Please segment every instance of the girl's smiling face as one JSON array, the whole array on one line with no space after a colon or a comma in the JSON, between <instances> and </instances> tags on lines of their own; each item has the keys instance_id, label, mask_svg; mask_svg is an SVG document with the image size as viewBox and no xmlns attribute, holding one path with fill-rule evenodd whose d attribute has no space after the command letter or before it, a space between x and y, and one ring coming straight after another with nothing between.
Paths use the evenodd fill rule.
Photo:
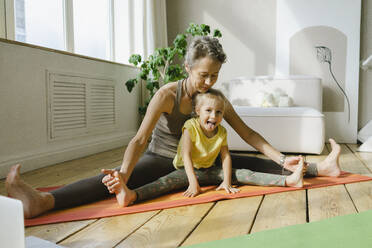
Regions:
<instances>
[{"instance_id":1,"label":"girl's smiling face","mask_svg":"<svg viewBox=\"0 0 372 248\"><path fill-rule=\"evenodd\" d=\"M211 57L207 56L199 59L195 62L191 68L186 64L185 66L192 84L192 85L197 92L204 93L216 83L221 66L220 62L211 58Z\"/></svg>"},{"instance_id":2,"label":"girl's smiling face","mask_svg":"<svg viewBox=\"0 0 372 248\"><path fill-rule=\"evenodd\" d=\"M224 110L224 101L216 96L205 96L198 104L195 108L195 110L198 116L198 120L201 128L204 133L207 137L213 137L217 132L217 127L221 122L223 118Z\"/></svg>"}]
</instances>

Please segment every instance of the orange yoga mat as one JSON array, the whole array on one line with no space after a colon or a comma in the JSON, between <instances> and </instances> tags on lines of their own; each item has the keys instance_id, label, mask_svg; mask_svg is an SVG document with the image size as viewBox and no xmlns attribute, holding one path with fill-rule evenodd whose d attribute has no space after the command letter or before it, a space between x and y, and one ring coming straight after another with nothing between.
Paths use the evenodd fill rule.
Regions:
<instances>
[{"instance_id":1,"label":"orange yoga mat","mask_svg":"<svg viewBox=\"0 0 372 248\"><path fill-rule=\"evenodd\" d=\"M339 178L323 177L305 178L304 188L280 187L268 187L247 185L239 187L242 190L236 194L227 194L224 190L216 191L214 186L203 187L203 193L193 198L187 198L182 196L182 192L173 193L127 207L121 208L117 205L115 197L85 205L68 209L52 211L38 217L30 219L25 219L25 226L31 226L71 221L79 220L92 219L141 212L162 209L209 202L225 199L230 199L276 193L288 191L300 190L342 184L372 180L371 177L343 172ZM55 189L55 187L39 189L45 191Z\"/></svg>"}]
</instances>

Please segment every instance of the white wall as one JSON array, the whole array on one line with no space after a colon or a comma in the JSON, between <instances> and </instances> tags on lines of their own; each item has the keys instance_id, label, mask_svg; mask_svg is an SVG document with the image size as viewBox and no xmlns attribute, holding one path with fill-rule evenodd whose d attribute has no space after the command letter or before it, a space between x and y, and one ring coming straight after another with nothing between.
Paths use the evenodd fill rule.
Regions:
<instances>
[{"instance_id":1,"label":"white wall","mask_svg":"<svg viewBox=\"0 0 372 248\"><path fill-rule=\"evenodd\" d=\"M309 68L313 65L320 65L316 61L316 53L315 46L322 45L333 49L333 70L338 62L345 59L342 55L346 56L346 69L336 71L336 78L340 78L345 73L345 80L342 80L343 87L350 101L350 122L348 119L348 111L346 101L344 103L345 108L340 111L332 111L322 110L325 116L326 138L333 138L342 143L356 143L357 139L358 99L359 57L360 33L360 17L361 1L351 0L315 0L311 1L303 0L287 0L283 1L279 1L277 7L277 21L276 36L277 44L276 51L277 55L276 60L276 74L282 74L286 75L290 74L290 39L298 32L305 28L317 26L330 27L334 28L346 36L347 40L346 45L346 54L336 50L337 45L337 40L330 40L331 35L323 37L311 44L311 40L305 41L310 43L308 49L304 48L302 52L304 55L312 51L313 63L310 58L303 57L308 63ZM324 88L328 83L325 76L331 74L327 71L325 74L321 73L314 74L315 70L306 70L306 72L312 75L322 78ZM335 88L330 91L339 93L339 89ZM342 39L338 42L342 44Z\"/></svg>"},{"instance_id":2,"label":"white wall","mask_svg":"<svg viewBox=\"0 0 372 248\"><path fill-rule=\"evenodd\" d=\"M276 0L236 0L232 1L224 0L167 0L167 14L168 44L172 44L173 40L179 32L184 32L188 26L190 22L201 24L202 23L210 25L212 29L219 29L222 33L221 42L227 55L227 63L223 65L219 76L218 83L224 82L234 77L243 76L268 75L273 75L275 71L275 60Z\"/></svg>"},{"instance_id":3,"label":"white wall","mask_svg":"<svg viewBox=\"0 0 372 248\"><path fill-rule=\"evenodd\" d=\"M134 135L138 127L138 108L140 97L138 86L130 95L125 88L124 81L136 75L136 68L129 66L93 60L20 45L15 43L10 43L0 40L0 178L5 176L12 164L23 163L23 171L27 171L48 165L80 157L125 145ZM54 141L48 141L47 125L46 70L73 73L113 79L119 89L116 93L117 105L116 113L117 117L117 124L114 130L100 135L82 136L69 139Z\"/></svg>"}]
</instances>

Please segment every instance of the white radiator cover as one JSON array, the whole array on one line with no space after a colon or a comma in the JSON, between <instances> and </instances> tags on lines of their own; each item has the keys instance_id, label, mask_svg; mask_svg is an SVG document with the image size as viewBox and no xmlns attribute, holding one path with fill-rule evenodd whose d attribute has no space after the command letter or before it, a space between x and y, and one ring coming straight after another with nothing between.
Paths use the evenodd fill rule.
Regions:
<instances>
[{"instance_id":1,"label":"white radiator cover","mask_svg":"<svg viewBox=\"0 0 372 248\"><path fill-rule=\"evenodd\" d=\"M92 78L82 75L54 72L47 72L47 83L48 129L48 136L49 140L56 140L79 136L95 134L112 131L117 123L116 116L115 82L111 79L107 78Z\"/></svg>"}]
</instances>

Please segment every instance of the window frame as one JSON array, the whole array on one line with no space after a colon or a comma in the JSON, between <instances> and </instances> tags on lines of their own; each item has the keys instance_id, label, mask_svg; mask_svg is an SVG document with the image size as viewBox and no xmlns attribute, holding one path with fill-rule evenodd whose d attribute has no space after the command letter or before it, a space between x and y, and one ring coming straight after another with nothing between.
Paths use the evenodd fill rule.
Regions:
<instances>
[{"instance_id":1,"label":"window frame","mask_svg":"<svg viewBox=\"0 0 372 248\"><path fill-rule=\"evenodd\" d=\"M0 24L1 22L0 29L0 38L6 38L6 31L5 24L6 26L5 11L5 0L0 0Z\"/></svg>"},{"instance_id":2,"label":"window frame","mask_svg":"<svg viewBox=\"0 0 372 248\"><path fill-rule=\"evenodd\" d=\"M63 8L64 14L63 12L64 20L64 30L63 30L65 41L65 47L66 51L73 53L74 53L74 27L73 8L73 0L63 0Z\"/></svg>"},{"instance_id":3,"label":"window frame","mask_svg":"<svg viewBox=\"0 0 372 248\"><path fill-rule=\"evenodd\" d=\"M4 10L5 12L5 38L11 40L15 40L15 25L14 4L14 0L5 0Z\"/></svg>"}]
</instances>

